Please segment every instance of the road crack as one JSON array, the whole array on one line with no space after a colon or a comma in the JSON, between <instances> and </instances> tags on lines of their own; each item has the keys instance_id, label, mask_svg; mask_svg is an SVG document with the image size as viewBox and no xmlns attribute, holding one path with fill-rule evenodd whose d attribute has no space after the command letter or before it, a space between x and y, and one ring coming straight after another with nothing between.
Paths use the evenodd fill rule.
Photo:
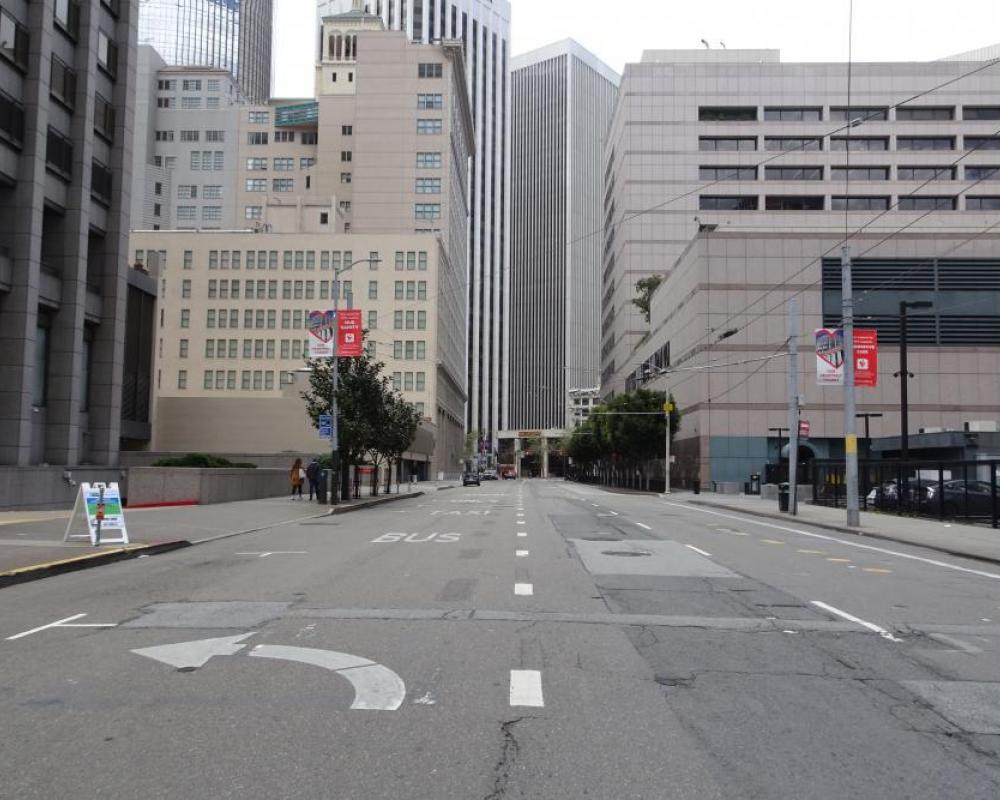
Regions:
<instances>
[{"instance_id":1,"label":"road crack","mask_svg":"<svg viewBox=\"0 0 1000 800\"><path fill-rule=\"evenodd\" d=\"M493 791L484 797L483 800L502 800L506 795L509 779L520 752L520 745L514 734L514 726L525 720L535 718L528 716L521 716L501 723L502 744L500 756L494 768L494 778Z\"/></svg>"}]
</instances>

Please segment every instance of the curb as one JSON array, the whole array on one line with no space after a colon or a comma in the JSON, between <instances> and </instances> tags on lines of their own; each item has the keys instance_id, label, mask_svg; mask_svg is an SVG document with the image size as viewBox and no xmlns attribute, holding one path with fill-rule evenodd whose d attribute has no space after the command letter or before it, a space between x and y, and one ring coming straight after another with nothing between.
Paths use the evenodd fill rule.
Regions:
<instances>
[{"instance_id":1,"label":"curb","mask_svg":"<svg viewBox=\"0 0 1000 800\"><path fill-rule=\"evenodd\" d=\"M324 516L332 516L364 510L389 503L407 499L414 499L425 495L424 491L418 491L413 493L390 495L373 499L367 502L344 506L337 506L330 509Z\"/></svg>"},{"instance_id":2,"label":"curb","mask_svg":"<svg viewBox=\"0 0 1000 800\"><path fill-rule=\"evenodd\" d=\"M824 522L805 521L800 518L703 501L687 500L688 504L711 509L719 509L761 518L788 522L797 521L799 524L845 534L923 548L944 554L1000 566L1000 558L974 554L943 546L911 541L867 529L855 529Z\"/></svg>"},{"instance_id":3,"label":"curb","mask_svg":"<svg viewBox=\"0 0 1000 800\"><path fill-rule=\"evenodd\" d=\"M184 540L178 540L145 545L137 545L25 567L6 572L0 574L0 588L30 582L57 575L86 569L106 564L169 552L191 546L191 542Z\"/></svg>"}]
</instances>

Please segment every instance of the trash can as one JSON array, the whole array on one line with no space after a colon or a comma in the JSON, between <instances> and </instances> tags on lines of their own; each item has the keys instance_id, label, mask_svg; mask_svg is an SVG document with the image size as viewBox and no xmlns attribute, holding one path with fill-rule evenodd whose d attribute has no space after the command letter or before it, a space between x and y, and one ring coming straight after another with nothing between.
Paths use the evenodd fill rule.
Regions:
<instances>
[{"instance_id":1,"label":"trash can","mask_svg":"<svg viewBox=\"0 0 1000 800\"><path fill-rule=\"evenodd\" d=\"M790 503L790 485L787 483L780 483L778 497L779 505L779 511L786 513L789 511Z\"/></svg>"},{"instance_id":2,"label":"trash can","mask_svg":"<svg viewBox=\"0 0 1000 800\"><path fill-rule=\"evenodd\" d=\"M761 476L759 473L755 473L750 476L750 480L749 484L750 488L749 494L756 495L761 495Z\"/></svg>"},{"instance_id":3,"label":"trash can","mask_svg":"<svg viewBox=\"0 0 1000 800\"><path fill-rule=\"evenodd\" d=\"M693 492L695 495L699 495L701 490L701 483L699 478L695 478L692 483Z\"/></svg>"}]
</instances>

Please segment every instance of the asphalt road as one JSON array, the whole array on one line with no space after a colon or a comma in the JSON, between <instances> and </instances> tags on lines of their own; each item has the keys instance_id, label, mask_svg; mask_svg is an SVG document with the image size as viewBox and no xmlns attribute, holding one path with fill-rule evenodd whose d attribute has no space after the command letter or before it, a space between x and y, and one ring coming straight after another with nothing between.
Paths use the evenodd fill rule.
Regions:
<instances>
[{"instance_id":1,"label":"asphalt road","mask_svg":"<svg viewBox=\"0 0 1000 800\"><path fill-rule=\"evenodd\" d=\"M997 798L1000 794L1000 570L934 553L691 506L680 500L622 494L561 482L486 483L335 518L305 520L184 550L0 590L0 798L407 798L447 799L556 798L790 798Z\"/></svg>"}]
</instances>

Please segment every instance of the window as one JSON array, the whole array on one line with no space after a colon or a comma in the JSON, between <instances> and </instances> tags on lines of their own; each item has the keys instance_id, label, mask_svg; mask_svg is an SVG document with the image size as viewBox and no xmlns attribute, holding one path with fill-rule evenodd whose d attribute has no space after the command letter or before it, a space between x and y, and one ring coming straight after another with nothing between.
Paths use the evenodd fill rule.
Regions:
<instances>
[{"instance_id":1,"label":"window","mask_svg":"<svg viewBox=\"0 0 1000 800\"><path fill-rule=\"evenodd\" d=\"M220 92L220 79L208 79L206 89L209 92Z\"/></svg>"},{"instance_id":2,"label":"window","mask_svg":"<svg viewBox=\"0 0 1000 800\"><path fill-rule=\"evenodd\" d=\"M897 180L903 180L921 181L938 180L954 180L956 173L956 167L950 166L900 166L897 170Z\"/></svg>"},{"instance_id":3,"label":"window","mask_svg":"<svg viewBox=\"0 0 1000 800\"><path fill-rule=\"evenodd\" d=\"M412 372L406 372L404 375L404 390L409 391L413 391L414 385L414 376Z\"/></svg>"},{"instance_id":4,"label":"window","mask_svg":"<svg viewBox=\"0 0 1000 800\"><path fill-rule=\"evenodd\" d=\"M248 145L267 145L268 143L269 136L268 132L248 132L247 137L247 141Z\"/></svg>"},{"instance_id":5,"label":"window","mask_svg":"<svg viewBox=\"0 0 1000 800\"><path fill-rule=\"evenodd\" d=\"M192 283L190 279L184 279L182 282L182 290L181 294L182 298L187 299L191 297L191 293Z\"/></svg>"},{"instance_id":6,"label":"window","mask_svg":"<svg viewBox=\"0 0 1000 800\"><path fill-rule=\"evenodd\" d=\"M305 170L310 168L315 165L317 159L310 157L300 157L299 161L299 165L300 169Z\"/></svg>"},{"instance_id":7,"label":"window","mask_svg":"<svg viewBox=\"0 0 1000 800\"><path fill-rule=\"evenodd\" d=\"M757 167L751 167L701 166L699 169L699 177L701 180L714 181L726 181L757 180Z\"/></svg>"},{"instance_id":8,"label":"window","mask_svg":"<svg viewBox=\"0 0 1000 800\"><path fill-rule=\"evenodd\" d=\"M416 194L441 194L441 178L416 178Z\"/></svg>"},{"instance_id":9,"label":"window","mask_svg":"<svg viewBox=\"0 0 1000 800\"><path fill-rule=\"evenodd\" d=\"M158 80L158 91L175 91L176 87L176 80Z\"/></svg>"},{"instance_id":10,"label":"window","mask_svg":"<svg viewBox=\"0 0 1000 800\"><path fill-rule=\"evenodd\" d=\"M75 107L77 77L75 71L53 53L50 60L51 68L50 95L71 110Z\"/></svg>"},{"instance_id":11,"label":"window","mask_svg":"<svg viewBox=\"0 0 1000 800\"><path fill-rule=\"evenodd\" d=\"M970 211L996 211L1000 210L1000 197L996 196L971 196L966 198L966 209Z\"/></svg>"},{"instance_id":12,"label":"window","mask_svg":"<svg viewBox=\"0 0 1000 800\"><path fill-rule=\"evenodd\" d=\"M417 290L417 300L427 300L427 281L418 281Z\"/></svg>"},{"instance_id":13,"label":"window","mask_svg":"<svg viewBox=\"0 0 1000 800\"><path fill-rule=\"evenodd\" d=\"M351 201L339 201L338 206L341 211L345 213L349 213L351 211L352 207Z\"/></svg>"},{"instance_id":14,"label":"window","mask_svg":"<svg viewBox=\"0 0 1000 800\"><path fill-rule=\"evenodd\" d=\"M57 28L65 33L75 42L79 36L80 16L80 6L78 0L56 0L54 7L54 19Z\"/></svg>"},{"instance_id":15,"label":"window","mask_svg":"<svg viewBox=\"0 0 1000 800\"><path fill-rule=\"evenodd\" d=\"M929 136L907 137L897 137L897 150L955 150L955 137L933 137ZM967 141L965 146L969 146Z\"/></svg>"},{"instance_id":16,"label":"window","mask_svg":"<svg viewBox=\"0 0 1000 800\"><path fill-rule=\"evenodd\" d=\"M443 98L441 94L418 94L417 103L417 108L423 110L437 110L443 108Z\"/></svg>"},{"instance_id":17,"label":"window","mask_svg":"<svg viewBox=\"0 0 1000 800\"><path fill-rule=\"evenodd\" d=\"M831 179L835 181L885 181L889 180L889 167L831 167Z\"/></svg>"},{"instance_id":18,"label":"window","mask_svg":"<svg viewBox=\"0 0 1000 800\"><path fill-rule=\"evenodd\" d=\"M277 193L288 192L292 192L294 189L294 179L290 178L272 179L272 190Z\"/></svg>"},{"instance_id":19,"label":"window","mask_svg":"<svg viewBox=\"0 0 1000 800\"><path fill-rule=\"evenodd\" d=\"M955 118L955 107L917 106L899 106L896 110L896 117L897 121L949 121Z\"/></svg>"},{"instance_id":20,"label":"window","mask_svg":"<svg viewBox=\"0 0 1000 800\"><path fill-rule=\"evenodd\" d=\"M822 121L823 117L822 108L772 107L765 107L764 112L764 121L794 121L798 122L817 121Z\"/></svg>"},{"instance_id":21,"label":"window","mask_svg":"<svg viewBox=\"0 0 1000 800\"><path fill-rule=\"evenodd\" d=\"M902 211L921 211L944 210L955 210L957 203L957 197L925 196L908 196L899 198L898 209Z\"/></svg>"},{"instance_id":22,"label":"window","mask_svg":"<svg viewBox=\"0 0 1000 800\"><path fill-rule=\"evenodd\" d=\"M415 387L416 391L420 392L425 391L426 385L426 373L422 372L416 372L416 382Z\"/></svg>"},{"instance_id":23,"label":"window","mask_svg":"<svg viewBox=\"0 0 1000 800\"><path fill-rule=\"evenodd\" d=\"M180 313L180 328L190 328L190 309L182 309Z\"/></svg>"},{"instance_id":24,"label":"window","mask_svg":"<svg viewBox=\"0 0 1000 800\"><path fill-rule=\"evenodd\" d=\"M406 281L406 300L414 300L416 297L416 281Z\"/></svg>"},{"instance_id":25,"label":"window","mask_svg":"<svg viewBox=\"0 0 1000 800\"><path fill-rule=\"evenodd\" d=\"M341 151L340 158L341 156L341 162L352 162L352 151Z\"/></svg>"},{"instance_id":26,"label":"window","mask_svg":"<svg viewBox=\"0 0 1000 800\"><path fill-rule=\"evenodd\" d=\"M245 181L245 190L248 192L267 192L267 179L263 178L247 178Z\"/></svg>"},{"instance_id":27,"label":"window","mask_svg":"<svg viewBox=\"0 0 1000 800\"><path fill-rule=\"evenodd\" d=\"M821 151L823 148L823 140L820 138L808 137L765 137L764 143L766 151Z\"/></svg>"},{"instance_id":28,"label":"window","mask_svg":"<svg viewBox=\"0 0 1000 800\"><path fill-rule=\"evenodd\" d=\"M1000 166L965 166L965 178L968 180L981 180L996 179L1000 173Z\"/></svg>"},{"instance_id":29,"label":"window","mask_svg":"<svg viewBox=\"0 0 1000 800\"><path fill-rule=\"evenodd\" d=\"M419 251L418 256L419 259L418 268L419 271L426 271L428 266L428 255L426 251Z\"/></svg>"},{"instance_id":30,"label":"window","mask_svg":"<svg viewBox=\"0 0 1000 800\"><path fill-rule=\"evenodd\" d=\"M177 387L179 390L183 390L187 389L188 381L188 374L187 370L179 370L177 380Z\"/></svg>"},{"instance_id":31,"label":"window","mask_svg":"<svg viewBox=\"0 0 1000 800\"><path fill-rule=\"evenodd\" d=\"M370 281L368 291L368 298L371 300L378 300L378 281Z\"/></svg>"},{"instance_id":32,"label":"window","mask_svg":"<svg viewBox=\"0 0 1000 800\"><path fill-rule=\"evenodd\" d=\"M830 137L830 150L835 151L885 151L889 149L889 142L888 137Z\"/></svg>"},{"instance_id":33,"label":"window","mask_svg":"<svg viewBox=\"0 0 1000 800\"><path fill-rule=\"evenodd\" d=\"M241 371L241 389L245 390L249 390L251 387L251 371Z\"/></svg>"},{"instance_id":34,"label":"window","mask_svg":"<svg viewBox=\"0 0 1000 800\"><path fill-rule=\"evenodd\" d=\"M427 311L417 311L417 330L426 330L427 324Z\"/></svg>"},{"instance_id":35,"label":"window","mask_svg":"<svg viewBox=\"0 0 1000 800\"><path fill-rule=\"evenodd\" d=\"M202 98L194 96L183 96L181 99L181 109L192 110L201 109L202 105Z\"/></svg>"},{"instance_id":36,"label":"window","mask_svg":"<svg viewBox=\"0 0 1000 800\"><path fill-rule=\"evenodd\" d=\"M378 325L378 312L374 310L369 310L367 318L367 326L369 330L373 330L377 329Z\"/></svg>"},{"instance_id":37,"label":"window","mask_svg":"<svg viewBox=\"0 0 1000 800\"><path fill-rule=\"evenodd\" d=\"M766 210L781 211L822 211L824 208L825 198L821 196L782 196L766 196L765 205Z\"/></svg>"},{"instance_id":38,"label":"window","mask_svg":"<svg viewBox=\"0 0 1000 800\"><path fill-rule=\"evenodd\" d=\"M100 93L95 93L94 102L95 108L94 131L100 136L110 143L113 142L116 119L116 113L114 108ZM0 112L0 120L4 117Z\"/></svg>"},{"instance_id":39,"label":"window","mask_svg":"<svg viewBox=\"0 0 1000 800\"><path fill-rule=\"evenodd\" d=\"M830 119L837 121L865 122L870 121L888 121L888 108L882 107L831 107L830 112Z\"/></svg>"},{"instance_id":40,"label":"window","mask_svg":"<svg viewBox=\"0 0 1000 800\"><path fill-rule=\"evenodd\" d=\"M441 134L443 129L441 119L417 119L417 134L422 135L428 135Z\"/></svg>"},{"instance_id":41,"label":"window","mask_svg":"<svg viewBox=\"0 0 1000 800\"><path fill-rule=\"evenodd\" d=\"M222 200L222 185L207 185L203 187L203 198L207 200Z\"/></svg>"},{"instance_id":42,"label":"window","mask_svg":"<svg viewBox=\"0 0 1000 800\"><path fill-rule=\"evenodd\" d=\"M341 172L340 175L340 182L343 184L352 184L352 173L348 172Z\"/></svg>"},{"instance_id":43,"label":"window","mask_svg":"<svg viewBox=\"0 0 1000 800\"><path fill-rule=\"evenodd\" d=\"M1000 150L1000 137L995 136L964 136L964 144L966 150Z\"/></svg>"},{"instance_id":44,"label":"window","mask_svg":"<svg viewBox=\"0 0 1000 800\"><path fill-rule=\"evenodd\" d=\"M205 343L205 359L215 359L215 339L207 339Z\"/></svg>"},{"instance_id":45,"label":"window","mask_svg":"<svg viewBox=\"0 0 1000 800\"><path fill-rule=\"evenodd\" d=\"M203 378L203 388L207 390L211 390L213 386L213 380L214 372L211 370L205 370Z\"/></svg>"},{"instance_id":46,"label":"window","mask_svg":"<svg viewBox=\"0 0 1000 800\"><path fill-rule=\"evenodd\" d=\"M102 69L109 77L113 79L117 77L118 57L118 49L116 43L103 31L98 31L98 48L97 59L98 67Z\"/></svg>"},{"instance_id":47,"label":"window","mask_svg":"<svg viewBox=\"0 0 1000 800\"><path fill-rule=\"evenodd\" d=\"M320 225L329 225L329 212L320 212Z\"/></svg>"},{"instance_id":48,"label":"window","mask_svg":"<svg viewBox=\"0 0 1000 800\"><path fill-rule=\"evenodd\" d=\"M190 166L191 170L196 171L200 171L202 162L201 159L201 151L190 151Z\"/></svg>"},{"instance_id":49,"label":"window","mask_svg":"<svg viewBox=\"0 0 1000 800\"><path fill-rule=\"evenodd\" d=\"M342 136L353 136L353 126L349 125L342 125Z\"/></svg>"},{"instance_id":50,"label":"window","mask_svg":"<svg viewBox=\"0 0 1000 800\"><path fill-rule=\"evenodd\" d=\"M443 68L441 63L420 63L418 66L418 78L441 78L443 75Z\"/></svg>"},{"instance_id":51,"label":"window","mask_svg":"<svg viewBox=\"0 0 1000 800\"><path fill-rule=\"evenodd\" d=\"M860 196L833 196L831 203L831 209L836 211L839 210L862 211L884 211L889 209L890 203L890 198L883 196L872 197Z\"/></svg>"},{"instance_id":52,"label":"window","mask_svg":"<svg viewBox=\"0 0 1000 800\"><path fill-rule=\"evenodd\" d=\"M266 171L268 168L268 158L246 158L246 169L249 171Z\"/></svg>"},{"instance_id":53,"label":"window","mask_svg":"<svg viewBox=\"0 0 1000 800\"><path fill-rule=\"evenodd\" d=\"M202 87L202 83L200 79L186 79L182 81L182 87L183 91L201 91Z\"/></svg>"},{"instance_id":54,"label":"window","mask_svg":"<svg viewBox=\"0 0 1000 800\"><path fill-rule=\"evenodd\" d=\"M316 132L302 131L300 138L300 143L303 145L316 145L318 142L318 133Z\"/></svg>"},{"instance_id":55,"label":"window","mask_svg":"<svg viewBox=\"0 0 1000 800\"><path fill-rule=\"evenodd\" d=\"M758 112L756 107L699 107L699 121L716 121L729 122L756 121L758 116Z\"/></svg>"},{"instance_id":56,"label":"window","mask_svg":"<svg viewBox=\"0 0 1000 800\"><path fill-rule=\"evenodd\" d=\"M757 196L701 196L699 199L699 208L702 210L757 210L759 206L759 201Z\"/></svg>"},{"instance_id":57,"label":"window","mask_svg":"<svg viewBox=\"0 0 1000 800\"><path fill-rule=\"evenodd\" d=\"M441 208L440 204L415 204L415 219L420 220L439 220L441 217Z\"/></svg>"},{"instance_id":58,"label":"window","mask_svg":"<svg viewBox=\"0 0 1000 800\"><path fill-rule=\"evenodd\" d=\"M155 140L158 142L174 142L174 131L170 130L166 131L162 130L158 130L155 134Z\"/></svg>"},{"instance_id":59,"label":"window","mask_svg":"<svg viewBox=\"0 0 1000 800\"><path fill-rule=\"evenodd\" d=\"M755 151L757 148L757 141L756 137L699 137L699 149L703 151Z\"/></svg>"},{"instance_id":60,"label":"window","mask_svg":"<svg viewBox=\"0 0 1000 800\"><path fill-rule=\"evenodd\" d=\"M416 360L426 360L426 342L421 340L416 342Z\"/></svg>"},{"instance_id":61,"label":"window","mask_svg":"<svg viewBox=\"0 0 1000 800\"><path fill-rule=\"evenodd\" d=\"M224 143L225 139L225 130L205 130L205 138L206 142Z\"/></svg>"},{"instance_id":62,"label":"window","mask_svg":"<svg viewBox=\"0 0 1000 800\"><path fill-rule=\"evenodd\" d=\"M439 168L442 166L442 156L440 152L417 152L416 165L418 169Z\"/></svg>"},{"instance_id":63,"label":"window","mask_svg":"<svg viewBox=\"0 0 1000 800\"><path fill-rule=\"evenodd\" d=\"M245 206L245 219L254 221L263 219L263 206Z\"/></svg>"},{"instance_id":64,"label":"window","mask_svg":"<svg viewBox=\"0 0 1000 800\"><path fill-rule=\"evenodd\" d=\"M217 222L221 221L222 215L222 206L204 206L202 209L202 220L206 222Z\"/></svg>"},{"instance_id":65,"label":"window","mask_svg":"<svg viewBox=\"0 0 1000 800\"><path fill-rule=\"evenodd\" d=\"M274 131L274 142L289 143L294 143L295 139L295 131L282 131Z\"/></svg>"},{"instance_id":66,"label":"window","mask_svg":"<svg viewBox=\"0 0 1000 800\"><path fill-rule=\"evenodd\" d=\"M177 193L178 199L196 199L198 195L197 186L195 185L178 185L178 191Z\"/></svg>"},{"instance_id":67,"label":"window","mask_svg":"<svg viewBox=\"0 0 1000 800\"><path fill-rule=\"evenodd\" d=\"M197 207L188 205L180 205L176 207L176 217L178 221L194 221L196 218Z\"/></svg>"},{"instance_id":68,"label":"window","mask_svg":"<svg viewBox=\"0 0 1000 800\"><path fill-rule=\"evenodd\" d=\"M176 104L174 97L158 97L157 100L157 107L160 108L166 108L164 109L174 108Z\"/></svg>"},{"instance_id":69,"label":"window","mask_svg":"<svg viewBox=\"0 0 1000 800\"><path fill-rule=\"evenodd\" d=\"M1000 106L963 106L963 119L969 121L991 121L1000 120Z\"/></svg>"},{"instance_id":70,"label":"window","mask_svg":"<svg viewBox=\"0 0 1000 800\"><path fill-rule=\"evenodd\" d=\"M183 269L188 270L193 269L193 251L184 251L183 258Z\"/></svg>"},{"instance_id":71,"label":"window","mask_svg":"<svg viewBox=\"0 0 1000 800\"><path fill-rule=\"evenodd\" d=\"M270 112L266 111L257 111L251 110L249 113L249 120L250 124L261 125L268 125L270 122Z\"/></svg>"},{"instance_id":72,"label":"window","mask_svg":"<svg viewBox=\"0 0 1000 800\"><path fill-rule=\"evenodd\" d=\"M783 166L779 167L766 167L765 174L765 179L771 181L782 181L823 180L824 174L824 168L820 166L814 167L792 167Z\"/></svg>"},{"instance_id":73,"label":"window","mask_svg":"<svg viewBox=\"0 0 1000 800\"><path fill-rule=\"evenodd\" d=\"M403 372L394 372L392 378L393 389L398 392L402 390L402 382Z\"/></svg>"}]
</instances>

